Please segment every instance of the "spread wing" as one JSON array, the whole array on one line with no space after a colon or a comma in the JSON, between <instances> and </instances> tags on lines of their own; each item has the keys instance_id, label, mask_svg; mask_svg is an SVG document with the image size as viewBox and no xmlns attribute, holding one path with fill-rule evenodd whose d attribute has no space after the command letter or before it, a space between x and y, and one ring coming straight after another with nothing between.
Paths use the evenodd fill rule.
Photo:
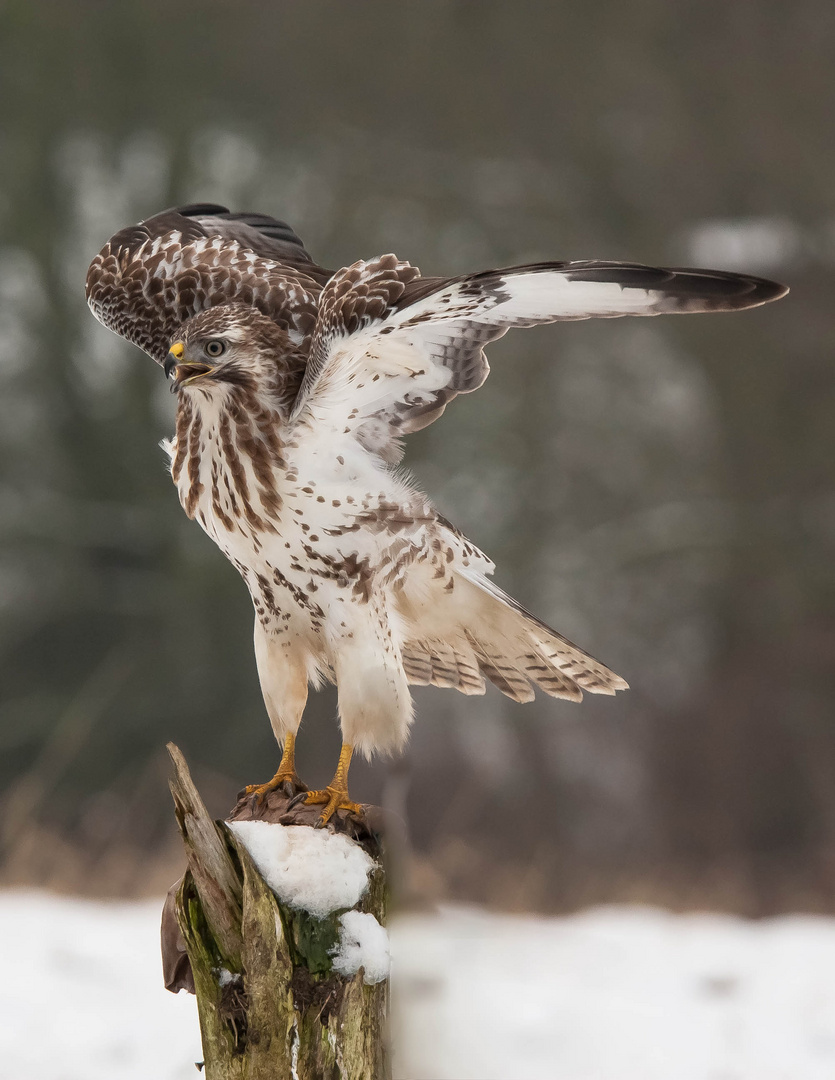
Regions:
<instances>
[{"instance_id":1,"label":"spread wing","mask_svg":"<svg viewBox=\"0 0 835 1080\"><path fill-rule=\"evenodd\" d=\"M556 321L745 309L775 300L789 291L781 285L755 277L712 270L656 268L634 264L608 262L554 262L508 268L451 279L422 279L417 269L388 255L338 271L323 288L309 362L292 416L300 423L309 418L343 433L352 433L366 449L389 461L398 461L402 451L398 438L432 423L457 394L470 392L481 386L490 371L482 348L512 328Z\"/></svg>"},{"instance_id":2,"label":"spread wing","mask_svg":"<svg viewBox=\"0 0 835 1080\"><path fill-rule=\"evenodd\" d=\"M91 263L87 278L87 299L94 316L110 329L139 346L158 363L163 364L171 340L182 323L205 308L235 301L256 307L288 332L298 344L308 343L315 325L318 293L332 273L316 265L288 225L264 215L229 212L225 207L202 203L166 211L115 234Z\"/></svg>"}]
</instances>

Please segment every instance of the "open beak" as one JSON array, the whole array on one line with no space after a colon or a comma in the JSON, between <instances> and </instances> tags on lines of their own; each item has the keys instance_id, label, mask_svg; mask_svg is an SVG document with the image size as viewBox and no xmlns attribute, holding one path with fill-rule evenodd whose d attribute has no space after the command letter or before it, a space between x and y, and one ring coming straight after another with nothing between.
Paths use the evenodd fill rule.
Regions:
<instances>
[{"instance_id":1,"label":"open beak","mask_svg":"<svg viewBox=\"0 0 835 1080\"><path fill-rule=\"evenodd\" d=\"M212 365L201 362L181 362L184 354L184 345L180 342L175 342L170 349L164 365L165 374L172 379L171 392L176 392L182 387L202 377L212 373L216 370Z\"/></svg>"},{"instance_id":2,"label":"open beak","mask_svg":"<svg viewBox=\"0 0 835 1080\"><path fill-rule=\"evenodd\" d=\"M183 364L176 364L173 368L173 377L172 392L175 392L184 386L214 372L215 368L207 364L196 362L190 362Z\"/></svg>"}]
</instances>

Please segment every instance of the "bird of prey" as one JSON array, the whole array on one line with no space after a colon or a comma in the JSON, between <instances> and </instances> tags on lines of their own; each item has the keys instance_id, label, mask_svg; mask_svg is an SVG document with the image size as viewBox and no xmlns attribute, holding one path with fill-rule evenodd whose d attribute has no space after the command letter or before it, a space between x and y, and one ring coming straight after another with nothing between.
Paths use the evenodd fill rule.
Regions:
<instances>
[{"instance_id":1,"label":"bird of prey","mask_svg":"<svg viewBox=\"0 0 835 1080\"><path fill-rule=\"evenodd\" d=\"M115 234L92 262L87 279L87 300L97 320L143 349L163 367L178 395L176 434L167 445L172 477L188 517L196 519L243 576L255 606L255 656L266 708L283 754L273 779L245 790L257 799L276 789L322 807L320 826L337 811L362 812L349 798L347 779L352 752L391 753L404 747L413 711L409 685L434 685L482 695L487 680L516 702L531 701L536 687L555 697L579 702L584 691L610 695L628 686L624 680L523 608L489 579L495 566L398 469L403 437L434 422L456 396L480 388L490 371L482 349L512 328L555 321L746 309L777 299L788 291L781 285L745 274L600 261L544 262L447 278L422 276L417 268L389 253L332 272L317 265L289 226L270 217L204 204L168 210ZM335 681L343 743L335 775L325 789L309 791L296 774L294 748L310 684Z\"/></svg>"}]
</instances>

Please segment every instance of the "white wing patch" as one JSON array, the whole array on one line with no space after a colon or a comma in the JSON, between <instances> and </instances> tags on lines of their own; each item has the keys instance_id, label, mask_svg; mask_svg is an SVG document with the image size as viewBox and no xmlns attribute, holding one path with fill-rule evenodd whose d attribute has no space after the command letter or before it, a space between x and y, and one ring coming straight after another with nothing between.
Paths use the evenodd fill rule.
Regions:
<instances>
[{"instance_id":1,"label":"white wing patch","mask_svg":"<svg viewBox=\"0 0 835 1080\"><path fill-rule=\"evenodd\" d=\"M305 417L355 437L366 449L389 461L400 460L399 437L433 423L455 395L478 389L490 371L482 348L512 328L555 321L739 309L764 303L784 293L783 288L757 278L714 271L666 269L619 263L550 263L492 271L447 281L424 282L410 265L388 254L370 262L359 262L336 273L322 291L307 371L292 416L303 424Z\"/></svg>"}]
</instances>

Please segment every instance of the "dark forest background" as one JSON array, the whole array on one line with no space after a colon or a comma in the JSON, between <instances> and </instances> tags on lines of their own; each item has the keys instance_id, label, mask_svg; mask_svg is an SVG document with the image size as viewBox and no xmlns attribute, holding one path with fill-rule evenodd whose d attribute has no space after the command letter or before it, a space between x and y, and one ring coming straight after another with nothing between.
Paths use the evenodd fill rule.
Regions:
<instances>
[{"instance_id":1,"label":"dark forest background","mask_svg":"<svg viewBox=\"0 0 835 1080\"><path fill-rule=\"evenodd\" d=\"M429 273L448 274L546 258L602 258L747 269L791 284L791 296L769 308L725 316L568 324L515 333L489 349L494 374L480 394L457 401L441 422L410 440L406 462L446 514L497 560L499 584L626 677L634 689L616 699L516 706L492 692L482 699L424 690L406 763L352 769L354 797L384 801L409 818L412 886L425 893L549 911L600 901L634 899L763 913L791 909L835 910L835 366L832 355L835 278L835 5L774 0L509 3L498 0L239 2L60 2L5 3L0 14L0 623L0 879L127 896L157 890L179 871L163 746L171 738L183 748L219 817L243 784L270 777L278 756L260 698L252 653L250 600L236 573L180 509L157 443L172 429L173 402L159 368L93 322L82 296L87 262L114 230L180 201L215 201L288 219L320 262L335 267L391 249ZM328 778L339 746L332 692L315 697L299 738L300 771L313 783Z\"/></svg>"}]
</instances>

